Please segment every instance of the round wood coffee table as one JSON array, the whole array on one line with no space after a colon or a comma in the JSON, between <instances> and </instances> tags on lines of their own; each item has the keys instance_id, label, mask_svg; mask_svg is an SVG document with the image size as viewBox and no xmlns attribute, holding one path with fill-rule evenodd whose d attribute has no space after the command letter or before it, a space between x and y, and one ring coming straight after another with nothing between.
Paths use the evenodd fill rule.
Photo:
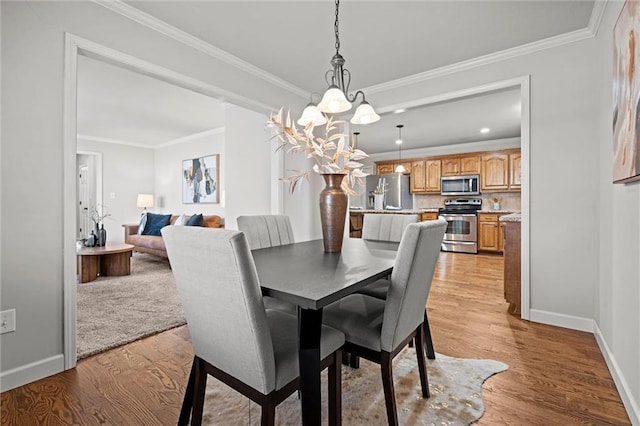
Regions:
<instances>
[{"instance_id":1,"label":"round wood coffee table","mask_svg":"<svg viewBox=\"0 0 640 426\"><path fill-rule=\"evenodd\" d=\"M115 276L130 275L130 260L134 245L121 243L106 243L106 245L101 247L83 247L77 251L78 271L81 284L95 280L98 276Z\"/></svg>"}]
</instances>

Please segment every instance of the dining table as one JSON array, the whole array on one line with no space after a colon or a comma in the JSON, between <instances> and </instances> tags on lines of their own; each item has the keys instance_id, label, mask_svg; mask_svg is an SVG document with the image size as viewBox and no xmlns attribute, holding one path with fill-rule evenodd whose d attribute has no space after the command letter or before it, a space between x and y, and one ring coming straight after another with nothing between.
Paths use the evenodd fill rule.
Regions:
<instances>
[{"instance_id":1,"label":"dining table","mask_svg":"<svg viewBox=\"0 0 640 426\"><path fill-rule=\"evenodd\" d=\"M300 380L300 394L302 413L302 422L305 426L321 424L321 379L320 338L323 308L377 280L388 276L392 271L399 243L366 240L355 238L344 238L341 252L333 253L325 252L322 239L253 250L252 252L263 295L269 296L298 305L298 349Z\"/></svg>"}]
</instances>

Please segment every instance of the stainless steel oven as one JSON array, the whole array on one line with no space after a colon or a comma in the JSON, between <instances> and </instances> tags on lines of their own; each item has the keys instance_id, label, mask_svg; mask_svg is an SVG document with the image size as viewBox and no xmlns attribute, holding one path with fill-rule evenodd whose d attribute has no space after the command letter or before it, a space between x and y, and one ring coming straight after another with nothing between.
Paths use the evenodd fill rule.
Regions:
<instances>
[{"instance_id":1,"label":"stainless steel oven","mask_svg":"<svg viewBox=\"0 0 640 426\"><path fill-rule=\"evenodd\" d=\"M474 254L478 252L477 236L478 236L478 224L477 211L481 209L482 200L479 198L458 198L456 199L445 199L445 209L442 208L439 216L447 222L447 226L441 247L443 251L470 253Z\"/></svg>"}]
</instances>

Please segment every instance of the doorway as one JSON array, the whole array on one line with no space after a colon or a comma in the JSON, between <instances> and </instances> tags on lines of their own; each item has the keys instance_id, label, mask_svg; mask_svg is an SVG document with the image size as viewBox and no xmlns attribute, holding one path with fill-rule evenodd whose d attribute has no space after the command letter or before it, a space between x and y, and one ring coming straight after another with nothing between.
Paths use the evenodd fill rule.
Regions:
<instances>
[{"instance_id":1,"label":"doorway","mask_svg":"<svg viewBox=\"0 0 640 426\"><path fill-rule=\"evenodd\" d=\"M90 213L91 206L102 205L102 153L96 152L91 152L79 151L76 155L77 172L76 173L77 182L76 217L76 239L80 240L86 238L91 231L92 227L92 223Z\"/></svg>"}]
</instances>

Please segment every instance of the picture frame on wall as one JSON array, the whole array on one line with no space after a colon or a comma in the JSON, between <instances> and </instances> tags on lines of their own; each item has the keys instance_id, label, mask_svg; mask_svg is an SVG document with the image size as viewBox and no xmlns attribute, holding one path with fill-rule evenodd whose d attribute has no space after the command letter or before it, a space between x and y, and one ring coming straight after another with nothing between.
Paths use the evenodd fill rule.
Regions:
<instances>
[{"instance_id":1,"label":"picture frame on wall","mask_svg":"<svg viewBox=\"0 0 640 426\"><path fill-rule=\"evenodd\" d=\"M616 22L613 37L614 48L613 93L613 183L626 183L640 180L640 60L640 2L627 0Z\"/></svg>"},{"instance_id":2,"label":"picture frame on wall","mask_svg":"<svg viewBox=\"0 0 640 426\"><path fill-rule=\"evenodd\" d=\"M219 154L214 154L191 159L183 160L182 165L182 198L183 204L205 204L203 203L215 204L219 204Z\"/></svg>"}]
</instances>

